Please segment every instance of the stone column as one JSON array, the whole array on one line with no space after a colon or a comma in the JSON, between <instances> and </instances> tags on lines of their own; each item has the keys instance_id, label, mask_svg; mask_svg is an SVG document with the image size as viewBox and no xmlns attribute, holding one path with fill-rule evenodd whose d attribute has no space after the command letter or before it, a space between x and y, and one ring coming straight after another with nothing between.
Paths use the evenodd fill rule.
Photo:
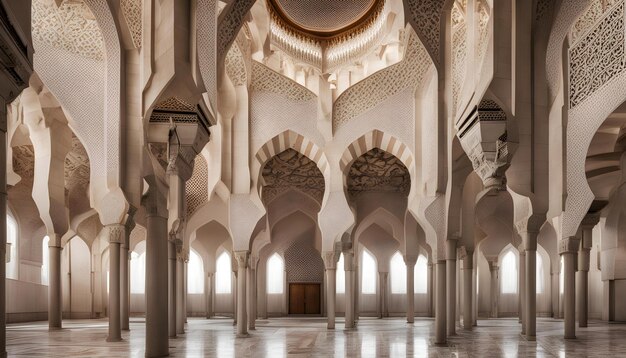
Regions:
<instances>
[{"instance_id":1,"label":"stone column","mask_svg":"<svg viewBox=\"0 0 626 358\"><path fill-rule=\"evenodd\" d=\"M387 296L388 278L389 272L379 272L380 290L380 297L379 318L388 317L388 308Z\"/></svg>"},{"instance_id":2,"label":"stone column","mask_svg":"<svg viewBox=\"0 0 626 358\"><path fill-rule=\"evenodd\" d=\"M564 300L564 339L572 339L576 338L575 331L575 319L576 299L575 295L576 291L575 285L576 255L579 245L580 239L574 237L570 237L561 240L559 244L559 251L563 258L564 264L564 292L563 296Z\"/></svg>"},{"instance_id":3,"label":"stone column","mask_svg":"<svg viewBox=\"0 0 626 358\"><path fill-rule=\"evenodd\" d=\"M491 276L491 290L490 294L491 300L491 318L498 318L498 304L500 292L499 289L499 268L497 259L493 259L489 261L489 265Z\"/></svg>"},{"instance_id":4,"label":"stone column","mask_svg":"<svg viewBox=\"0 0 626 358\"><path fill-rule=\"evenodd\" d=\"M249 330L255 330L256 312L256 307L257 303L256 296L256 265L258 261L258 258L254 256L251 256L248 270L248 283L247 300L248 304L247 308L248 316L248 326Z\"/></svg>"},{"instance_id":5,"label":"stone column","mask_svg":"<svg viewBox=\"0 0 626 358\"><path fill-rule=\"evenodd\" d=\"M49 330L58 330L62 328L62 299L61 276L61 236L54 234L48 234L49 240L48 248L49 256L49 276L48 299L48 310Z\"/></svg>"},{"instance_id":6,"label":"stone column","mask_svg":"<svg viewBox=\"0 0 626 358\"><path fill-rule=\"evenodd\" d=\"M532 341L536 340L536 278L537 242L538 231L527 231L525 232L520 232L524 247L525 253L525 270L524 305L522 311L525 318L525 331L523 330L522 334L525 334L527 339ZM520 258L520 264L522 259Z\"/></svg>"},{"instance_id":7,"label":"stone column","mask_svg":"<svg viewBox=\"0 0 626 358\"><path fill-rule=\"evenodd\" d=\"M435 344L441 345L446 343L446 270L446 260L436 260L436 277L435 316Z\"/></svg>"},{"instance_id":8,"label":"stone column","mask_svg":"<svg viewBox=\"0 0 626 358\"><path fill-rule=\"evenodd\" d=\"M249 251L236 251L234 255L237 262L237 315L236 313L237 321L237 337L248 337L246 303L246 285L247 271L249 263Z\"/></svg>"},{"instance_id":9,"label":"stone column","mask_svg":"<svg viewBox=\"0 0 626 358\"><path fill-rule=\"evenodd\" d=\"M146 347L146 357L160 357L169 355L168 326L168 317L166 313L168 309L168 281L164 279L168 276L168 265L164 264L168 261L168 247L167 202L164 194L152 187L158 184L151 183L150 188L144 199L144 204L146 211L146 226L147 231L146 244Z\"/></svg>"},{"instance_id":10,"label":"stone column","mask_svg":"<svg viewBox=\"0 0 626 358\"><path fill-rule=\"evenodd\" d=\"M434 304L434 293L435 289L434 280L434 268L435 266L432 261L429 261L428 266L427 280L428 280L427 286L428 308L428 313L429 317L434 317L434 311L435 313Z\"/></svg>"},{"instance_id":11,"label":"stone column","mask_svg":"<svg viewBox=\"0 0 626 358\"><path fill-rule=\"evenodd\" d=\"M326 276L326 280L327 288L326 286L327 304L327 317L328 321L327 326L328 329L335 329L336 301L336 267L337 261L336 256L334 251L328 251L324 253L323 258L325 266Z\"/></svg>"},{"instance_id":12,"label":"stone column","mask_svg":"<svg viewBox=\"0 0 626 358\"><path fill-rule=\"evenodd\" d=\"M182 240L177 242L176 251L177 255L176 260L176 308L176 334L184 334L185 316L185 307L184 303L186 294L184 269L186 258L186 253L182 246Z\"/></svg>"},{"instance_id":13,"label":"stone column","mask_svg":"<svg viewBox=\"0 0 626 358\"><path fill-rule=\"evenodd\" d=\"M177 262L176 243L176 239L170 238L168 248L168 261L169 265L168 276L168 333L170 338L176 338L176 309L177 289L176 291L177 283Z\"/></svg>"},{"instance_id":14,"label":"stone column","mask_svg":"<svg viewBox=\"0 0 626 358\"><path fill-rule=\"evenodd\" d=\"M587 215L583 220L581 225L582 231L582 238L579 249L578 258L578 269L577 273L578 277L578 283L577 287L579 327L588 327L588 275L590 268L590 253L592 245L592 231L594 226L599 222L599 215Z\"/></svg>"},{"instance_id":15,"label":"stone column","mask_svg":"<svg viewBox=\"0 0 626 358\"><path fill-rule=\"evenodd\" d=\"M473 286L472 282L473 278L473 252L467 250L463 259L463 324L464 330L468 331L472 330L473 324L472 314L473 310L473 292L472 288Z\"/></svg>"},{"instance_id":16,"label":"stone column","mask_svg":"<svg viewBox=\"0 0 626 358\"><path fill-rule=\"evenodd\" d=\"M517 286L519 291L518 300L518 319L520 319L522 324L522 335L526 335L526 270L526 253L524 250L524 245L522 245L518 248L519 256L519 270L517 270L518 278Z\"/></svg>"},{"instance_id":17,"label":"stone column","mask_svg":"<svg viewBox=\"0 0 626 358\"><path fill-rule=\"evenodd\" d=\"M446 240L446 272L447 296L446 294L447 311L446 315L447 319L446 327L448 336L452 336L456 334L456 280L456 262L457 240L451 239Z\"/></svg>"},{"instance_id":18,"label":"stone column","mask_svg":"<svg viewBox=\"0 0 626 358\"><path fill-rule=\"evenodd\" d=\"M129 331L130 298L130 274L129 269L131 256L129 250L130 235L135 225L135 224L132 218L128 218L126 222L124 234L124 240L121 246L120 259L120 272L121 282L120 286L121 308L120 312L121 318L121 330Z\"/></svg>"},{"instance_id":19,"label":"stone column","mask_svg":"<svg viewBox=\"0 0 626 358\"><path fill-rule=\"evenodd\" d=\"M360 294L359 273L359 267L357 258L353 257L353 269L352 273L353 277L352 281L353 289L353 301L354 299L353 308L353 314L354 323L355 327L359 318L359 298Z\"/></svg>"},{"instance_id":20,"label":"stone column","mask_svg":"<svg viewBox=\"0 0 626 358\"><path fill-rule=\"evenodd\" d=\"M209 272L207 275L206 294L206 318L209 319L212 317L213 313L213 279L214 273Z\"/></svg>"},{"instance_id":21,"label":"stone column","mask_svg":"<svg viewBox=\"0 0 626 358\"><path fill-rule=\"evenodd\" d=\"M407 304L407 310L406 315L407 323L414 323L414 269L416 262L417 258L405 255L404 259L406 266L406 276L407 280L406 284Z\"/></svg>"},{"instance_id":22,"label":"stone column","mask_svg":"<svg viewBox=\"0 0 626 358\"><path fill-rule=\"evenodd\" d=\"M108 319L108 333L107 342L116 342L121 341L121 298L120 294L121 282L120 264L121 254L121 245L125 239L125 229L124 225L118 224L115 224L104 227L108 230L109 244L109 274Z\"/></svg>"},{"instance_id":23,"label":"stone column","mask_svg":"<svg viewBox=\"0 0 626 358\"><path fill-rule=\"evenodd\" d=\"M345 283L345 328L348 329L354 328L354 297L353 272L354 267L353 262L353 253L350 251L343 251L344 259Z\"/></svg>"}]
</instances>

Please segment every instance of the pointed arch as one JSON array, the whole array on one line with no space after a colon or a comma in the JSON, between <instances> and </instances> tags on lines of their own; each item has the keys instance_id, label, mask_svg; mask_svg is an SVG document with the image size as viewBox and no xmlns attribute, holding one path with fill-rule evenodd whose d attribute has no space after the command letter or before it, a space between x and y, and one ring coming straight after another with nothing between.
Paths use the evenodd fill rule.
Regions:
<instances>
[{"instance_id":1,"label":"pointed arch","mask_svg":"<svg viewBox=\"0 0 626 358\"><path fill-rule=\"evenodd\" d=\"M348 173L355 160L372 149L377 148L382 150L395 156L404 164L408 171L412 183L415 183L415 159L413 154L407 145L395 137L379 130L372 130L357 139L347 146L342 155L340 162L340 169L343 174L344 189L347 187L347 183ZM413 191L412 185L409 199Z\"/></svg>"},{"instance_id":2,"label":"pointed arch","mask_svg":"<svg viewBox=\"0 0 626 358\"><path fill-rule=\"evenodd\" d=\"M260 148L255 155L256 161L259 165L258 172L256 176L257 190L259 192L261 181L262 171L266 163L276 155L288 149L292 149L305 156L309 159L316 163L317 166L324 178L325 185L324 196L322 202L322 208L329 194L330 172L330 167L326 156L323 149L310 140L300 134L290 130L286 130L271 139Z\"/></svg>"}]
</instances>

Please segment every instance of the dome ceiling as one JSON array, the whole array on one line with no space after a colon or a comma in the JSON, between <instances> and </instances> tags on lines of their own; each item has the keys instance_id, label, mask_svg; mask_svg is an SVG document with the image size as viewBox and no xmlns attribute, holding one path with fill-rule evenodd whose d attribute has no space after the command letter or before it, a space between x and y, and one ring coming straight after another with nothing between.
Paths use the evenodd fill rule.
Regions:
<instances>
[{"instance_id":1,"label":"dome ceiling","mask_svg":"<svg viewBox=\"0 0 626 358\"><path fill-rule=\"evenodd\" d=\"M359 24L366 19L375 11L378 0L269 0L275 10L285 21L298 30L318 36L332 36L342 32Z\"/></svg>"}]
</instances>

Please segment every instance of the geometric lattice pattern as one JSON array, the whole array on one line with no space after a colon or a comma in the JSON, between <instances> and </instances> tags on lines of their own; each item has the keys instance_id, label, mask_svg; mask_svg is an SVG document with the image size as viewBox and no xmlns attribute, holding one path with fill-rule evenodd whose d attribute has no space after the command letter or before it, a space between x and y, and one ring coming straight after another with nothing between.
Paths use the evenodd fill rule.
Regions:
<instances>
[{"instance_id":1,"label":"geometric lattice pattern","mask_svg":"<svg viewBox=\"0 0 626 358\"><path fill-rule=\"evenodd\" d=\"M264 65L253 60L252 65L252 82L251 87L252 91L263 91L272 93L281 94L292 100L299 101L308 101L316 98L316 95L305 87L290 79L276 72Z\"/></svg>"},{"instance_id":2,"label":"geometric lattice pattern","mask_svg":"<svg viewBox=\"0 0 626 358\"><path fill-rule=\"evenodd\" d=\"M242 86L247 83L246 78L247 80L246 68L243 56L239 46L238 42L231 46L229 51L225 59L225 65L226 71L234 86Z\"/></svg>"},{"instance_id":3,"label":"geometric lattice pattern","mask_svg":"<svg viewBox=\"0 0 626 358\"><path fill-rule=\"evenodd\" d=\"M371 75L346 90L335 102L333 113L333 130L335 131L341 126L361 114L371 109L407 88L417 88L432 62L426 50L419 40L415 32L409 29L406 49L403 60L398 63Z\"/></svg>"},{"instance_id":4,"label":"geometric lattice pattern","mask_svg":"<svg viewBox=\"0 0 626 358\"><path fill-rule=\"evenodd\" d=\"M625 61L624 14L624 4L623 0L608 11L594 26L590 27L579 24L579 28L572 32L571 36L578 40L569 48L570 66L570 81L569 86L570 108L576 106L618 74L622 73L626 67ZM588 12L580 17L596 18L599 7L593 5ZM595 16L589 15L590 10ZM584 24L592 20L585 20ZM582 31L585 27L586 32Z\"/></svg>"},{"instance_id":5,"label":"geometric lattice pattern","mask_svg":"<svg viewBox=\"0 0 626 358\"><path fill-rule=\"evenodd\" d=\"M432 57L437 63L439 60L440 34L440 22L442 15L443 6L445 2L441 0L407 0L406 2L411 18L407 21L415 23L415 31L419 31L423 38L426 46L431 50L433 57Z\"/></svg>"},{"instance_id":6,"label":"geometric lattice pattern","mask_svg":"<svg viewBox=\"0 0 626 358\"><path fill-rule=\"evenodd\" d=\"M70 1L64 1L58 8L53 0L32 0L32 37L55 47L86 58L102 61L104 56L103 37L96 20L89 8L82 0Z\"/></svg>"},{"instance_id":7,"label":"geometric lattice pattern","mask_svg":"<svg viewBox=\"0 0 626 358\"><path fill-rule=\"evenodd\" d=\"M123 14L130 32L133 42L134 46L137 48L141 48L142 42L142 0L121 0L120 4L122 9Z\"/></svg>"},{"instance_id":8,"label":"geometric lattice pattern","mask_svg":"<svg viewBox=\"0 0 626 358\"><path fill-rule=\"evenodd\" d=\"M467 25L465 19L464 12L465 10L459 8L458 2L453 5L452 18L453 18L452 39L453 44L452 49L453 53L452 62L453 92L453 109L457 110L459 103L459 98L465 76L466 69L467 47Z\"/></svg>"},{"instance_id":9,"label":"geometric lattice pattern","mask_svg":"<svg viewBox=\"0 0 626 358\"><path fill-rule=\"evenodd\" d=\"M477 57L479 60L483 59L486 53L488 47L489 41L489 27L488 27L490 16L491 11L489 6L486 0L477 0L477 11L476 20L478 28Z\"/></svg>"},{"instance_id":10,"label":"geometric lattice pattern","mask_svg":"<svg viewBox=\"0 0 626 358\"><path fill-rule=\"evenodd\" d=\"M264 203L269 203L281 194L291 189L296 189L307 194L321 204L323 199L325 186L324 178L316 163L294 149L289 148L275 156L264 165L262 173L264 184L262 191Z\"/></svg>"},{"instance_id":11,"label":"geometric lattice pattern","mask_svg":"<svg viewBox=\"0 0 626 358\"><path fill-rule=\"evenodd\" d=\"M325 269L323 261L320 254L311 244L312 238L304 238L293 243L284 253L285 261L285 268L287 275L287 282L323 282Z\"/></svg>"},{"instance_id":12,"label":"geometric lattice pattern","mask_svg":"<svg viewBox=\"0 0 626 358\"><path fill-rule=\"evenodd\" d=\"M592 0L590 5L585 12L583 12L573 25L569 35L571 44L576 43L583 36L594 28L596 24L613 5L620 0Z\"/></svg>"},{"instance_id":13,"label":"geometric lattice pattern","mask_svg":"<svg viewBox=\"0 0 626 358\"><path fill-rule=\"evenodd\" d=\"M367 192L377 192L409 194L411 182L408 170L404 164L395 156L385 151L378 148L373 148L355 160L350 169L347 180L348 193L353 198L362 193Z\"/></svg>"},{"instance_id":14,"label":"geometric lattice pattern","mask_svg":"<svg viewBox=\"0 0 626 358\"><path fill-rule=\"evenodd\" d=\"M193 174L186 184L186 190L187 220L203 205L208 201L208 166L206 161L202 155L197 155L194 162Z\"/></svg>"}]
</instances>

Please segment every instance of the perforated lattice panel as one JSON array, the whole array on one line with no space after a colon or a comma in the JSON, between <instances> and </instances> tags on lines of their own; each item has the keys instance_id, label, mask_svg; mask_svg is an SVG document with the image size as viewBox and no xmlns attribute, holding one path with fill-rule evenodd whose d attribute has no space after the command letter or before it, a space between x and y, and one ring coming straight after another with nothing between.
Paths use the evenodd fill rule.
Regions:
<instances>
[{"instance_id":1,"label":"perforated lattice panel","mask_svg":"<svg viewBox=\"0 0 626 358\"><path fill-rule=\"evenodd\" d=\"M309 240L300 240L293 243L285 252L285 268L287 275L287 282L323 282L324 270L324 265L320 254L309 242Z\"/></svg>"}]
</instances>

